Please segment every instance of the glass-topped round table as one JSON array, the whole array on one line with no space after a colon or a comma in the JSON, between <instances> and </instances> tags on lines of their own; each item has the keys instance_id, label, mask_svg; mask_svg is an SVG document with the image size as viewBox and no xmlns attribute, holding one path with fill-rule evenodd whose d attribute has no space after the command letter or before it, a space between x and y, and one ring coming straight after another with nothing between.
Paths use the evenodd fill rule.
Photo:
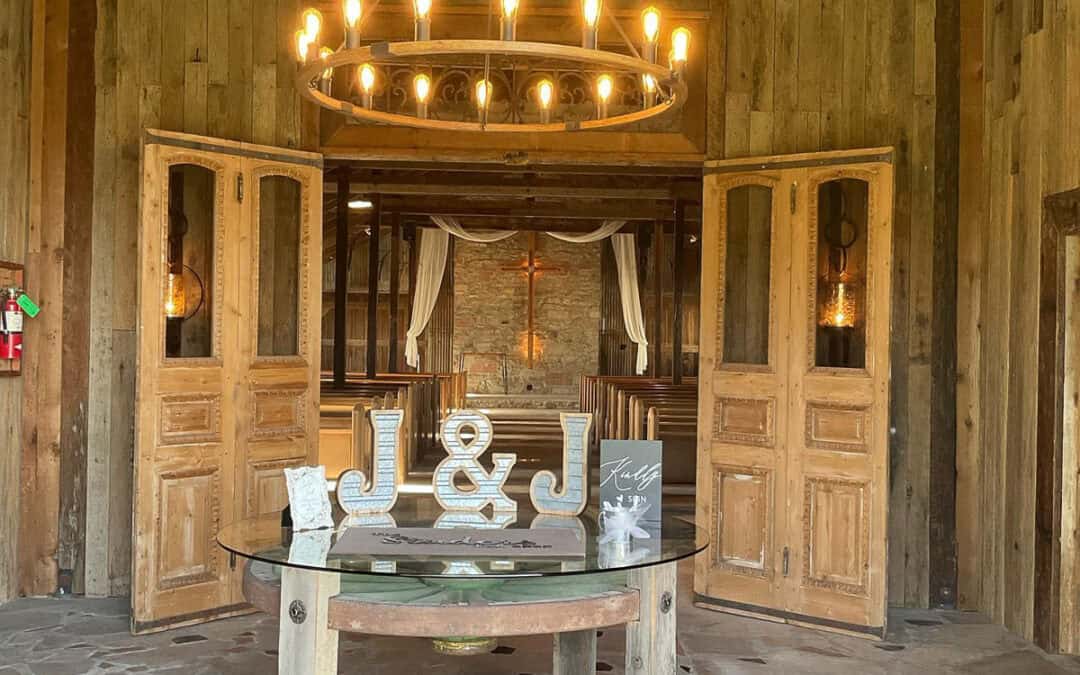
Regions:
<instances>
[{"instance_id":1,"label":"glass-topped round table","mask_svg":"<svg viewBox=\"0 0 1080 675\"><path fill-rule=\"evenodd\" d=\"M646 528L651 537L624 544L600 543L602 534L593 508L574 518L536 514L524 498L515 513L444 512L431 495L401 495L391 514L340 518L337 528L295 533L275 515L239 521L220 530L217 543L232 554L248 559L243 584L244 596L254 607L280 616L279 673L336 673L338 632L434 638L437 650L464 655L491 651L497 637L554 633L554 674L595 673L597 628L627 623L627 674L667 675L676 673L675 634L676 562L705 550L708 537L678 513L665 508L658 523ZM491 537L432 536L433 532L463 528L491 532ZM330 550L344 538L366 537L358 548ZM450 555L437 552L445 544L457 547ZM526 550L540 542L552 552ZM461 553L460 545L472 546L468 555Z\"/></svg>"}]
</instances>

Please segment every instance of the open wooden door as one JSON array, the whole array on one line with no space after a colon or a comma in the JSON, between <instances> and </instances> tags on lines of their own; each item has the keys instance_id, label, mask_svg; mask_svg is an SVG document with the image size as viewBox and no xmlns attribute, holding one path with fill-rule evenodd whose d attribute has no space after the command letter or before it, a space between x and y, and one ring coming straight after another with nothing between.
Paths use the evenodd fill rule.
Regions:
<instances>
[{"instance_id":1,"label":"open wooden door","mask_svg":"<svg viewBox=\"0 0 1080 675\"><path fill-rule=\"evenodd\" d=\"M143 152L141 211L132 625L133 632L149 632L247 611L239 589L239 576L214 540L220 527L235 520L277 510L287 503L282 468L316 461L318 422L319 324L309 309L320 293L322 160L315 154L149 130Z\"/></svg>"},{"instance_id":2,"label":"open wooden door","mask_svg":"<svg viewBox=\"0 0 1080 675\"><path fill-rule=\"evenodd\" d=\"M881 637L885 631L889 351L891 266L892 152L876 149L707 163L704 189L702 306L715 306L716 312L702 312L697 521L709 529L712 541L708 554L698 557L695 575L696 600L702 606Z\"/></svg>"}]
</instances>

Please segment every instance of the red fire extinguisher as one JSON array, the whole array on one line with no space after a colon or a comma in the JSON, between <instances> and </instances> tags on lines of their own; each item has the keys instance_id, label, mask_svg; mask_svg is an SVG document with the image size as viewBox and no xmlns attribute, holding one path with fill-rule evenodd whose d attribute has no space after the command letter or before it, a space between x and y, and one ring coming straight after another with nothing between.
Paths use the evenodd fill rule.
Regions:
<instances>
[{"instance_id":1,"label":"red fire extinguisher","mask_svg":"<svg viewBox=\"0 0 1080 675\"><path fill-rule=\"evenodd\" d=\"M3 300L2 309L0 313L0 360L13 360L22 358L22 340L24 313L18 302L21 290L17 288L7 288L2 291Z\"/></svg>"}]
</instances>

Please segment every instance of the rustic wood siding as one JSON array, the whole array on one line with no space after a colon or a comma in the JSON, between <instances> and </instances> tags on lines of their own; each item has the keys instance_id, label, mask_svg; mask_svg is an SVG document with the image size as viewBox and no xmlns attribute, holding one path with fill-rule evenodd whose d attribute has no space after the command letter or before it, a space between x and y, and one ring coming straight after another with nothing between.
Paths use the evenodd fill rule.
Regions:
<instances>
[{"instance_id":1,"label":"rustic wood siding","mask_svg":"<svg viewBox=\"0 0 1080 675\"><path fill-rule=\"evenodd\" d=\"M1035 576L1036 398L1040 239L1043 197L1080 186L1080 77L1080 6L1069 0L1002 1L964 0L961 5L966 41L963 47L964 164L967 169L962 185L959 348L958 517L960 532L961 605L979 610L1028 639L1033 638Z\"/></svg>"},{"instance_id":2,"label":"rustic wood siding","mask_svg":"<svg viewBox=\"0 0 1080 675\"><path fill-rule=\"evenodd\" d=\"M307 104L302 105L292 85L296 67L290 46L300 8L298 0L259 2L252 0L98 0L96 74L97 100L94 161L93 268L91 295L91 339L95 356L90 367L89 494L109 497L89 509L87 528L96 535L87 539L86 591L93 595L126 594L130 581L131 493L134 434L134 390L139 166L142 130L150 127L293 148L316 149L318 144L318 113Z\"/></svg>"},{"instance_id":3,"label":"rustic wood siding","mask_svg":"<svg viewBox=\"0 0 1080 675\"><path fill-rule=\"evenodd\" d=\"M31 43L31 0L9 0L0 6L0 89L6 93L0 101L0 260L24 263L27 241L29 190L29 139ZM19 505L19 469L23 378L0 378L0 604L15 596L17 588L16 551Z\"/></svg>"},{"instance_id":4,"label":"rustic wood siding","mask_svg":"<svg viewBox=\"0 0 1080 675\"><path fill-rule=\"evenodd\" d=\"M949 579L930 579L932 551L952 548L952 524L932 537L931 504L935 482L930 468L943 458L948 468L954 448L953 413L948 362L934 358L934 350L955 350L954 331L946 315L935 320L934 305L955 301L955 277L948 254L950 238L955 242L955 218L943 217L935 197L935 182L948 180L954 155L938 148L937 131L945 133L945 145L957 143L954 130L937 128L939 109L948 103L939 96L937 59L938 43L939 4L933 0L732 0L727 3L724 146L723 158L880 146L895 147L896 177L892 335L889 597L891 604L914 606L949 600ZM945 81L944 96L952 95L955 86ZM935 407L948 413L932 417Z\"/></svg>"}]
</instances>

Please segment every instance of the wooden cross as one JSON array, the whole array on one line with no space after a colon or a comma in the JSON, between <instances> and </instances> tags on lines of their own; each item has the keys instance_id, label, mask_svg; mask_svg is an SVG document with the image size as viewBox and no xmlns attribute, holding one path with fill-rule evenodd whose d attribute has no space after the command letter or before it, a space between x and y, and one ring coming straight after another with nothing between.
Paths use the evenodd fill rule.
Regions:
<instances>
[{"instance_id":1,"label":"wooden cross","mask_svg":"<svg viewBox=\"0 0 1080 675\"><path fill-rule=\"evenodd\" d=\"M535 285L537 273L551 271L562 271L561 268L555 267L541 266L536 259L536 232L528 232L528 253L527 260L521 265L500 268L507 271L525 272L527 276L528 286L527 350L527 364L529 368L533 368L535 353L534 343L535 337Z\"/></svg>"}]
</instances>

